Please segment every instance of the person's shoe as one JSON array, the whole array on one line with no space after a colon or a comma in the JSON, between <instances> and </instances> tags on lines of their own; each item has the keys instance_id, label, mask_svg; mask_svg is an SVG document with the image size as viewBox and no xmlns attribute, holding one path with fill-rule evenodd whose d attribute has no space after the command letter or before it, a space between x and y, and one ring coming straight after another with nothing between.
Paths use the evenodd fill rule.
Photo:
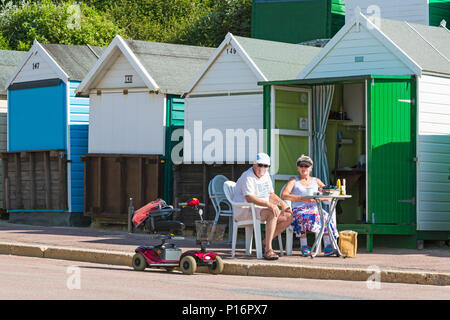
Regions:
<instances>
[{"instance_id":1,"label":"person's shoe","mask_svg":"<svg viewBox=\"0 0 450 320\"><path fill-rule=\"evenodd\" d=\"M334 250L331 244L330 244L326 246L324 250L324 256L330 256L336 253L336 252L335 248Z\"/></svg>"},{"instance_id":2,"label":"person's shoe","mask_svg":"<svg viewBox=\"0 0 450 320\"><path fill-rule=\"evenodd\" d=\"M305 245L307 246L302 246L301 249L302 256L309 256L311 254L311 250L310 250L309 246Z\"/></svg>"},{"instance_id":3,"label":"person's shoe","mask_svg":"<svg viewBox=\"0 0 450 320\"><path fill-rule=\"evenodd\" d=\"M265 258L263 259L270 260L276 260L280 257L272 250L267 250L269 251L265 251L263 257Z\"/></svg>"}]
</instances>

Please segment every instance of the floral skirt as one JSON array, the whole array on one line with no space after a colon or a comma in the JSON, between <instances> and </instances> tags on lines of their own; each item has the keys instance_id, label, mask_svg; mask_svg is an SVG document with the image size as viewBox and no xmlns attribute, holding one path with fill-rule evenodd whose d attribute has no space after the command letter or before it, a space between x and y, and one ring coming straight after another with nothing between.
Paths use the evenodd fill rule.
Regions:
<instances>
[{"instance_id":1,"label":"floral skirt","mask_svg":"<svg viewBox=\"0 0 450 320\"><path fill-rule=\"evenodd\" d=\"M293 208L293 221L290 227L297 236L298 237L302 236L308 231L316 233L320 232L321 226L320 216L317 204L305 204L298 207ZM336 239L339 235L336 226L335 218L330 225L331 232L332 232ZM323 209L325 220L328 216L328 212ZM326 226L323 232L329 233Z\"/></svg>"}]
</instances>

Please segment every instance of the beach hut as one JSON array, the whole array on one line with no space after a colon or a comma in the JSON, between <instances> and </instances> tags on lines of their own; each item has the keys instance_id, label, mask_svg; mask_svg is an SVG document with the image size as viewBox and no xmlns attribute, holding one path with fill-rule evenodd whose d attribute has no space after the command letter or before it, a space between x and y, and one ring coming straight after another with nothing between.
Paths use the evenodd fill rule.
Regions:
<instances>
[{"instance_id":1,"label":"beach hut","mask_svg":"<svg viewBox=\"0 0 450 320\"><path fill-rule=\"evenodd\" d=\"M265 150L263 102L263 92L261 87L257 85L258 81L277 80L294 77L320 52L321 48L236 36L228 33L213 55L186 89L185 96L185 129L189 134L189 140L186 133L184 139L184 163L176 167L174 182L177 188L174 192L178 198L182 199L194 193L201 194L203 199L207 199L207 187L210 180L217 174L223 174L235 181L254 159L257 152ZM280 138L284 146L283 156L298 157L298 152L308 153L308 143L304 143L305 133L310 127L305 116L310 94L308 90L278 86L279 100L285 108L280 111L278 125L282 134ZM294 104L297 100L301 104L300 108ZM304 130L299 130L300 120ZM215 212L211 207L207 212ZM293 124L289 119L296 119Z\"/></svg>"},{"instance_id":2,"label":"beach hut","mask_svg":"<svg viewBox=\"0 0 450 320\"><path fill-rule=\"evenodd\" d=\"M315 174L327 183L335 183L336 178L346 178L349 183L347 192L353 195L352 201L342 201L343 214L339 215L340 229L351 229L367 234L367 249L371 251L373 235L377 235L376 243L414 248L418 240L448 240L450 228L450 182L449 178L450 154L450 31L443 26L435 27L380 18L376 24L359 12L293 80L262 82L265 96L264 111L269 117L273 117L279 107L274 87L282 85L297 88L310 87L313 96L311 117L314 125L314 134L312 138L312 155L315 161ZM271 153L278 147L271 142ZM266 127L270 131L274 126L267 122Z\"/></svg>"},{"instance_id":3,"label":"beach hut","mask_svg":"<svg viewBox=\"0 0 450 320\"><path fill-rule=\"evenodd\" d=\"M400 1L382 0L372 1L374 0L346 0L345 3L346 10L345 19L346 23L352 21L355 13L355 9L358 7L361 12L375 19L379 16L383 18L401 21L404 21L432 26L439 26L442 20L450 21L450 0L404 0Z\"/></svg>"},{"instance_id":4,"label":"beach hut","mask_svg":"<svg viewBox=\"0 0 450 320\"><path fill-rule=\"evenodd\" d=\"M77 94L89 97L91 109L89 128L89 145L86 157L87 195L85 211L97 220L126 222L128 202L132 196L136 208L158 197L163 197L168 203L172 203L172 148L179 140L172 141L172 131L184 126L184 101L180 96L214 51L212 48L124 39L117 35L77 89Z\"/></svg>"},{"instance_id":5,"label":"beach hut","mask_svg":"<svg viewBox=\"0 0 450 320\"><path fill-rule=\"evenodd\" d=\"M40 221L65 225L75 223L82 220L84 189L84 170L80 158L87 150L87 140L89 113L89 99L75 97L74 91L101 54L104 49L87 45L74 45L42 44L35 40L33 45L6 84L8 95L8 152L2 154L3 162L8 161L4 170L7 174L3 179L9 188L4 197L12 220L16 219L36 219Z\"/></svg>"},{"instance_id":6,"label":"beach hut","mask_svg":"<svg viewBox=\"0 0 450 320\"><path fill-rule=\"evenodd\" d=\"M7 150L7 91L5 90L5 86L10 77L16 69L20 62L22 61L26 54L26 52L24 51L0 50L0 152L6 152ZM3 193L3 185L1 161L0 159L0 209L5 210L4 204Z\"/></svg>"},{"instance_id":7,"label":"beach hut","mask_svg":"<svg viewBox=\"0 0 450 320\"><path fill-rule=\"evenodd\" d=\"M334 36L345 23L346 1L342 0L324 0L320 1L308 0L253 0L252 6L251 27L251 37L261 39L291 43L299 43L312 40L321 39L329 39Z\"/></svg>"}]
</instances>

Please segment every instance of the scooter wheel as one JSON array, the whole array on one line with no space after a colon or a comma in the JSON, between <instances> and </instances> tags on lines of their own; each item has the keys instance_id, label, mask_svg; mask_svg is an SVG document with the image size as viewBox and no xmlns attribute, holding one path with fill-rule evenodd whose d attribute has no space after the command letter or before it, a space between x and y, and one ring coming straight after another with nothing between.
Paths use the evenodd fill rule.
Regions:
<instances>
[{"instance_id":1,"label":"scooter wheel","mask_svg":"<svg viewBox=\"0 0 450 320\"><path fill-rule=\"evenodd\" d=\"M144 257L141 253L137 253L133 256L132 261L132 265L135 270L139 271L143 271L148 266L146 261Z\"/></svg>"},{"instance_id":2,"label":"scooter wheel","mask_svg":"<svg viewBox=\"0 0 450 320\"><path fill-rule=\"evenodd\" d=\"M224 265L223 260L218 256L216 256L216 258L214 262L210 265L207 267L209 268L209 272L213 274L219 274L223 271Z\"/></svg>"},{"instance_id":3,"label":"scooter wheel","mask_svg":"<svg viewBox=\"0 0 450 320\"><path fill-rule=\"evenodd\" d=\"M190 275L194 274L197 268L197 264L195 258L191 256L186 256L182 258L180 262L180 267L181 271L185 274L189 274Z\"/></svg>"}]
</instances>

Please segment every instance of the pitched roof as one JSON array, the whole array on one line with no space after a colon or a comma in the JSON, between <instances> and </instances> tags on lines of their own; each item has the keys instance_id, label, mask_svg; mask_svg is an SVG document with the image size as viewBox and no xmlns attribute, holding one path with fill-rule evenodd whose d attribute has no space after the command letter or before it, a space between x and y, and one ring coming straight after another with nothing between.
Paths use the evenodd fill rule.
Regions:
<instances>
[{"instance_id":1,"label":"pitched roof","mask_svg":"<svg viewBox=\"0 0 450 320\"><path fill-rule=\"evenodd\" d=\"M311 46L264 40L238 36L234 36L239 43L245 50L248 55L258 67L264 75L269 81L273 81L287 79L294 79L298 74L321 50L321 48Z\"/></svg>"},{"instance_id":2,"label":"pitched roof","mask_svg":"<svg viewBox=\"0 0 450 320\"><path fill-rule=\"evenodd\" d=\"M5 85L23 59L24 59L27 53L26 51L0 50L0 95L6 95Z\"/></svg>"},{"instance_id":3,"label":"pitched roof","mask_svg":"<svg viewBox=\"0 0 450 320\"><path fill-rule=\"evenodd\" d=\"M426 72L440 73L445 74L450 74L450 31L443 27L436 27L406 22L407 21L398 21L386 19L380 19L380 30L392 41L399 47Z\"/></svg>"},{"instance_id":4,"label":"pitched roof","mask_svg":"<svg viewBox=\"0 0 450 320\"><path fill-rule=\"evenodd\" d=\"M163 92L175 94L182 94L186 88L214 52L215 48L163 43L135 40L124 40L127 45L135 55Z\"/></svg>"},{"instance_id":5,"label":"pitched roof","mask_svg":"<svg viewBox=\"0 0 450 320\"><path fill-rule=\"evenodd\" d=\"M353 26L358 25L367 29L367 31L376 37L382 44L403 61L411 70L415 74L421 75L423 73L443 74L450 75L450 31L444 27L435 27L401 21L379 18L376 25L361 13L355 15L351 22L347 23L328 43L320 54L311 61L296 78L303 79L321 62L346 35L350 31Z\"/></svg>"},{"instance_id":6,"label":"pitched roof","mask_svg":"<svg viewBox=\"0 0 450 320\"><path fill-rule=\"evenodd\" d=\"M86 45L72 45L50 44L46 44L42 43L41 45L63 70L68 75L70 80L82 81L84 78L95 64L105 49L106 48Z\"/></svg>"},{"instance_id":7,"label":"pitched roof","mask_svg":"<svg viewBox=\"0 0 450 320\"><path fill-rule=\"evenodd\" d=\"M228 33L225 38L199 74L186 90L185 95L189 94L219 56L227 45L231 43L244 59L246 59L251 69L253 70L259 81L271 81L289 79L295 78L299 73L322 49L317 47L294 44L236 36Z\"/></svg>"}]
</instances>

